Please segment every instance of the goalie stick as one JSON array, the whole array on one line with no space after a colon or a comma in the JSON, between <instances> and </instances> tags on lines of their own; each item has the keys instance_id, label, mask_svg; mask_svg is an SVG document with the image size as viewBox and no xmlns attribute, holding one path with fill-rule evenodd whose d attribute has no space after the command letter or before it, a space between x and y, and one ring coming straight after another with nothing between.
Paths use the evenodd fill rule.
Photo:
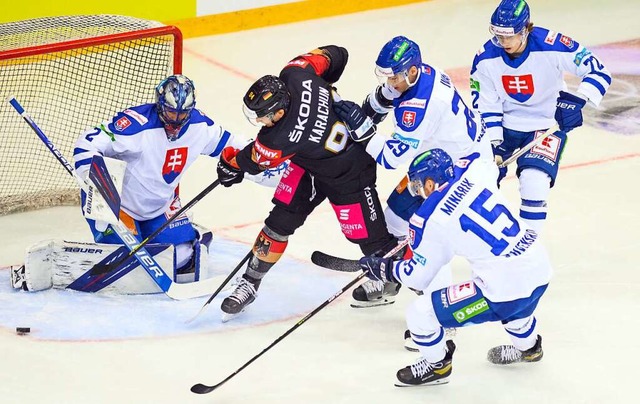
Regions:
<instances>
[{"instance_id":1,"label":"goalie stick","mask_svg":"<svg viewBox=\"0 0 640 404\"><path fill-rule=\"evenodd\" d=\"M218 282L216 279L210 279L203 281L195 282L188 284L178 284L172 281L157 263L151 254L141 246L135 253L131 253L166 295L174 299L179 300L203 296L209 293ZM75 170L66 159L35 122L16 99L12 96L7 99L9 103L31 128L71 176L75 178L79 185L83 190L88 191L88 185L84 180L80 178ZM131 251L138 246L138 240L119 219L117 224L111 224L114 230L121 239L127 248ZM101 195L107 200L109 200L108 192L98 184L94 184ZM106 175L104 181L110 181L110 176Z\"/></svg>"},{"instance_id":2,"label":"goalie stick","mask_svg":"<svg viewBox=\"0 0 640 404\"><path fill-rule=\"evenodd\" d=\"M356 284L366 276L366 272L363 272L351 281L335 294L330 297L308 314L296 323L296 324L275 340L268 346L231 374L219 383L210 386L199 383L191 387L191 392L198 394L206 394L215 390L224 384L244 369L298 328L346 291ZM404 239L383 257L387 258L398 252L408 244L409 239Z\"/></svg>"}]
</instances>

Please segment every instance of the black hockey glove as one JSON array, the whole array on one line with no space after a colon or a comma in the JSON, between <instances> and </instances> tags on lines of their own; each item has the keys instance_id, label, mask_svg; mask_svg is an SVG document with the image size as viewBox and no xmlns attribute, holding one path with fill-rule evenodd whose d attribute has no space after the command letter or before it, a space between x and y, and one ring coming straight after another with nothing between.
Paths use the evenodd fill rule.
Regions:
<instances>
[{"instance_id":1,"label":"black hockey glove","mask_svg":"<svg viewBox=\"0 0 640 404\"><path fill-rule=\"evenodd\" d=\"M345 123L350 132L350 137L357 142L362 142L372 137L376 132L376 127L371 118L366 115L360 106L351 101L337 101L333 103L333 110L341 121Z\"/></svg>"},{"instance_id":2,"label":"black hockey glove","mask_svg":"<svg viewBox=\"0 0 640 404\"><path fill-rule=\"evenodd\" d=\"M359 261L359 265L369 279L376 281L393 282L397 282L393 275L393 260L390 258L384 258L372 256L364 256Z\"/></svg>"},{"instance_id":3,"label":"black hockey glove","mask_svg":"<svg viewBox=\"0 0 640 404\"><path fill-rule=\"evenodd\" d=\"M244 176L244 172L237 165L235 157L238 151L232 147L225 147L222 152L217 167L218 178L224 187L229 187L235 184L242 182Z\"/></svg>"},{"instance_id":4,"label":"black hockey glove","mask_svg":"<svg viewBox=\"0 0 640 404\"><path fill-rule=\"evenodd\" d=\"M558 123L561 131L568 132L573 129L582 125L583 121L582 110L586 103L585 99L564 91L560 91L557 101L557 106L554 118Z\"/></svg>"}]
</instances>

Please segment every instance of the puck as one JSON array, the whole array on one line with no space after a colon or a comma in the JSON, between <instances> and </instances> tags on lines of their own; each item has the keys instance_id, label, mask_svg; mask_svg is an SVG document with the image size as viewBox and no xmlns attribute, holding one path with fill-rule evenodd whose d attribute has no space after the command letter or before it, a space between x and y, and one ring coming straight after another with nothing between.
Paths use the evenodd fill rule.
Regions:
<instances>
[{"instance_id":1,"label":"puck","mask_svg":"<svg viewBox=\"0 0 640 404\"><path fill-rule=\"evenodd\" d=\"M17 327L16 329L16 333L19 335L24 335L30 333L30 327Z\"/></svg>"}]
</instances>

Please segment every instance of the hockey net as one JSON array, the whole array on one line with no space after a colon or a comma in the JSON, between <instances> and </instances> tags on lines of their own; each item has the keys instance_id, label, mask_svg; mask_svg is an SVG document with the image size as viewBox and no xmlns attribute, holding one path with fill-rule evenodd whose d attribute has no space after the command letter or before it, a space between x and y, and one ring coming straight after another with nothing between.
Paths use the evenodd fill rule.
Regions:
<instances>
[{"instance_id":1,"label":"hockey net","mask_svg":"<svg viewBox=\"0 0 640 404\"><path fill-rule=\"evenodd\" d=\"M88 16L53 17L0 24L0 215L51 206L79 203L78 186L5 99L10 96L15 96L64 156L71 161L74 143L82 132L108 119L120 111L128 107L154 101L154 87L167 75L181 72L182 54L182 36L177 28L150 21L116 15L94 15Z\"/></svg>"}]
</instances>

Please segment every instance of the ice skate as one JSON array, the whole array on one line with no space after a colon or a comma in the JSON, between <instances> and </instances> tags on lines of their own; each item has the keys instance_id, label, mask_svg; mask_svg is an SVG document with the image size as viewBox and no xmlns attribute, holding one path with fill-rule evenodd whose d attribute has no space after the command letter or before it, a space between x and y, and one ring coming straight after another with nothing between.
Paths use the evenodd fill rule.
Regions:
<instances>
[{"instance_id":1,"label":"ice skate","mask_svg":"<svg viewBox=\"0 0 640 404\"><path fill-rule=\"evenodd\" d=\"M254 284L243 277L241 277L234 291L226 298L222 301L221 309L223 313L221 321L226 322L237 316L246 309L246 307L252 303L257 298L257 288L259 284Z\"/></svg>"},{"instance_id":2,"label":"ice skate","mask_svg":"<svg viewBox=\"0 0 640 404\"><path fill-rule=\"evenodd\" d=\"M369 280L359 286L353 291L352 296L354 300L351 304L351 307L360 308L372 307L391 304L395 302L395 297L399 292L401 284L397 283Z\"/></svg>"},{"instance_id":3,"label":"ice skate","mask_svg":"<svg viewBox=\"0 0 640 404\"><path fill-rule=\"evenodd\" d=\"M413 365L400 369L397 373L398 382L395 383L395 386L402 387L410 387L430 385L441 384L446 384L451 373L452 369L452 357L456 347L452 340L446 340L447 352L444 358L440 361L434 363L430 363L425 359L421 359Z\"/></svg>"},{"instance_id":4,"label":"ice skate","mask_svg":"<svg viewBox=\"0 0 640 404\"><path fill-rule=\"evenodd\" d=\"M542 339L540 335L537 336L536 344L531 348L525 351L521 351L512 345L502 345L492 348L488 352L487 357L488 361L494 364L505 365L522 362L536 362L541 360L543 356L542 343Z\"/></svg>"}]
</instances>

